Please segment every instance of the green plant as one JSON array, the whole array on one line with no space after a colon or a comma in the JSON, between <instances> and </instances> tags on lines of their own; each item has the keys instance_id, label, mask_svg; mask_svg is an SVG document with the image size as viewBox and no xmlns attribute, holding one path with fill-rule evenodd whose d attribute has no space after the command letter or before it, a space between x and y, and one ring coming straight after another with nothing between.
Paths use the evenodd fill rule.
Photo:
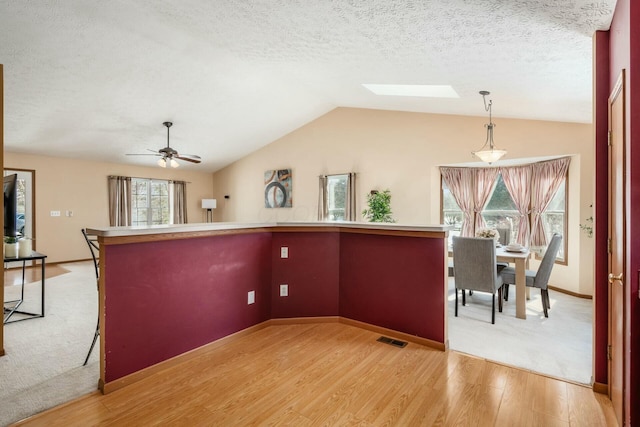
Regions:
<instances>
[{"instance_id":1,"label":"green plant","mask_svg":"<svg viewBox=\"0 0 640 427\"><path fill-rule=\"evenodd\" d=\"M4 243L13 244L18 242L18 237L5 236L4 239Z\"/></svg>"},{"instance_id":2,"label":"green plant","mask_svg":"<svg viewBox=\"0 0 640 427\"><path fill-rule=\"evenodd\" d=\"M367 202L368 208L362 211L362 215L370 222L383 222L392 223L396 221L391 217L392 213L390 205L391 201L391 194L389 188L381 192L374 190L367 194Z\"/></svg>"},{"instance_id":3,"label":"green plant","mask_svg":"<svg viewBox=\"0 0 640 427\"><path fill-rule=\"evenodd\" d=\"M593 216L589 216L591 217L586 218L586 223L584 224L579 224L581 230L585 231L587 235L589 238L593 237L593 220L594 222ZM594 207L591 203L590 208Z\"/></svg>"},{"instance_id":4,"label":"green plant","mask_svg":"<svg viewBox=\"0 0 640 427\"><path fill-rule=\"evenodd\" d=\"M586 232L587 236L587 237L591 238L593 235L593 218L592 216L586 219L587 224L579 224L579 225L582 230Z\"/></svg>"}]
</instances>

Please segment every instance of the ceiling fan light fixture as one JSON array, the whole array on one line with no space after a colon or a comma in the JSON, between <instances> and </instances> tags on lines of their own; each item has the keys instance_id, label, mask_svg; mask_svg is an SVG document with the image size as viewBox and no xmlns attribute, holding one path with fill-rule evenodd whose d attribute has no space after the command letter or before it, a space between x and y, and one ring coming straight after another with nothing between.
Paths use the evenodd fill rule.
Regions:
<instances>
[{"instance_id":1,"label":"ceiling fan light fixture","mask_svg":"<svg viewBox=\"0 0 640 427\"><path fill-rule=\"evenodd\" d=\"M491 93L487 91L478 92L482 95L485 107L485 111L489 111L489 123L484 126L487 128L487 137L485 143L480 150L471 153L484 162L490 164L502 158L508 151L496 148L493 141L493 130L495 125L492 121L492 100L489 100L488 105L485 97ZM485 147L489 147L486 150Z\"/></svg>"},{"instance_id":2,"label":"ceiling fan light fixture","mask_svg":"<svg viewBox=\"0 0 640 427\"><path fill-rule=\"evenodd\" d=\"M157 164L159 167L166 168L170 166L172 168L176 168L180 166L180 162L177 160L198 164L202 162L200 156L191 154L181 154L170 146L170 127L172 126L172 122L168 122L163 122L163 124L167 129L167 142L166 146L158 150L150 150L153 154L146 153L126 154L127 155L135 155L158 156Z\"/></svg>"}]
</instances>

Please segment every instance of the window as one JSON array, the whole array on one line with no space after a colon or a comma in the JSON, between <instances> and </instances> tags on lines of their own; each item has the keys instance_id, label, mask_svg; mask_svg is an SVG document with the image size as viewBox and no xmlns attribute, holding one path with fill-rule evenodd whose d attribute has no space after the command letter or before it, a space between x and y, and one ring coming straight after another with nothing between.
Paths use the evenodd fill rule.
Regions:
<instances>
[{"instance_id":1,"label":"window","mask_svg":"<svg viewBox=\"0 0 640 427\"><path fill-rule=\"evenodd\" d=\"M487 227L496 229L501 232L505 229L508 237L506 244L514 242L516 237L520 221L520 215L505 185L501 173L498 176L494 190L489 200L482 213L482 216L486 223Z\"/></svg>"},{"instance_id":2,"label":"window","mask_svg":"<svg viewBox=\"0 0 640 427\"><path fill-rule=\"evenodd\" d=\"M338 175L328 175L326 184L327 188L327 193L328 221L344 221L346 218L347 186L348 174L342 174Z\"/></svg>"},{"instance_id":3,"label":"window","mask_svg":"<svg viewBox=\"0 0 640 427\"><path fill-rule=\"evenodd\" d=\"M172 216L170 210L171 203L170 202L169 185L168 181L136 178L131 178L132 186L132 225L135 226L169 224Z\"/></svg>"},{"instance_id":4,"label":"window","mask_svg":"<svg viewBox=\"0 0 640 427\"><path fill-rule=\"evenodd\" d=\"M566 196L567 188L567 179L565 178L564 182L561 184L546 210L542 215L542 219L544 226L547 241L550 241L553 234L557 233L563 236L567 236L566 232L567 228L566 214L567 210L567 200ZM563 243L558 252L557 259L566 263L565 250L567 246L566 238L563 238Z\"/></svg>"},{"instance_id":5,"label":"window","mask_svg":"<svg viewBox=\"0 0 640 427\"><path fill-rule=\"evenodd\" d=\"M443 209L442 216L442 222L446 225L453 226L449 234L449 243L452 243L451 237L460 235L463 219L463 214L445 182L441 179L442 185L442 204Z\"/></svg>"},{"instance_id":6,"label":"window","mask_svg":"<svg viewBox=\"0 0 640 427\"><path fill-rule=\"evenodd\" d=\"M501 174L499 174L492 194L482 213L483 217L489 228L502 229L508 230L509 242L513 242L516 237L519 224L520 216L510 195L505 185ZM564 237L567 229L567 201L566 197L568 181L566 176L542 217L547 239L549 241L553 233L558 233ZM463 214L450 191L442 179L442 220L444 224L452 226L450 237L460 235L462 224ZM566 262L566 243L560 247L557 257L557 261Z\"/></svg>"}]
</instances>

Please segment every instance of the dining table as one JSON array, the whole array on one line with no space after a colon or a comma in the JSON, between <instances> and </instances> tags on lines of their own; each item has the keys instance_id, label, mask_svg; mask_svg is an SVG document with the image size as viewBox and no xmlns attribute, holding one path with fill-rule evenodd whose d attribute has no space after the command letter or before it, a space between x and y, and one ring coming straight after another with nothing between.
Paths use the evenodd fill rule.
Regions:
<instances>
[{"instance_id":1,"label":"dining table","mask_svg":"<svg viewBox=\"0 0 640 427\"><path fill-rule=\"evenodd\" d=\"M528 299L528 290L526 287L526 277L525 273L528 266L528 262L531 254L529 248L523 247L519 250L509 250L504 246L500 246L496 248L496 257L497 261L511 263L515 265L516 291L516 318L526 319L526 299Z\"/></svg>"}]
</instances>

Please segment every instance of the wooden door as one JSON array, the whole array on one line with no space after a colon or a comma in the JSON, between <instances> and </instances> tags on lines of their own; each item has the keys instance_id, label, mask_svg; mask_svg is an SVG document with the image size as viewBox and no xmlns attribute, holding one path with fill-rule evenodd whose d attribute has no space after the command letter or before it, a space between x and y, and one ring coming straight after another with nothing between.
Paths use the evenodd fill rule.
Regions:
<instances>
[{"instance_id":1,"label":"wooden door","mask_svg":"<svg viewBox=\"0 0 640 427\"><path fill-rule=\"evenodd\" d=\"M608 360L609 396L612 402L619 425L624 426L624 342L625 330L624 326L625 312L625 283L628 279L624 276L625 268L625 231L626 227L625 208L625 88L624 80L626 75L623 70L616 85L609 98L609 243L610 247L609 256L609 319Z\"/></svg>"}]
</instances>

